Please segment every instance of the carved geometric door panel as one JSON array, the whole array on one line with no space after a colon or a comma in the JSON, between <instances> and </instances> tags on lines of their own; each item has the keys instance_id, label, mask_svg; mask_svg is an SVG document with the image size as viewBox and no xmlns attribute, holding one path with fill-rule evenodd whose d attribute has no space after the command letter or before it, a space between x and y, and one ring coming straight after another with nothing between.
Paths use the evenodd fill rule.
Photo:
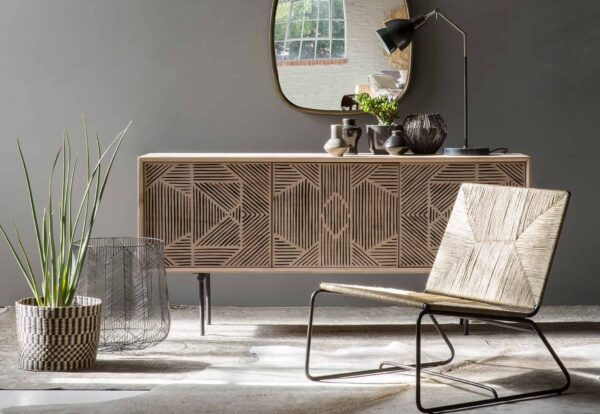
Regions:
<instances>
[{"instance_id":1,"label":"carved geometric door panel","mask_svg":"<svg viewBox=\"0 0 600 414\"><path fill-rule=\"evenodd\" d=\"M398 189L398 168L397 164L345 163L275 163L273 169L273 262L275 267L396 267L398 262L398 218L397 211Z\"/></svg>"},{"instance_id":2,"label":"carved geometric door panel","mask_svg":"<svg viewBox=\"0 0 600 414\"><path fill-rule=\"evenodd\" d=\"M351 171L351 218L350 226L351 232L350 239L352 246L351 251L352 253L350 267L397 267L398 259L398 165L359 164L350 165Z\"/></svg>"},{"instance_id":3,"label":"carved geometric door panel","mask_svg":"<svg viewBox=\"0 0 600 414\"><path fill-rule=\"evenodd\" d=\"M165 240L165 265L170 268L249 267L271 267L270 214L271 172L269 163L153 163L144 163L143 236Z\"/></svg>"},{"instance_id":4,"label":"carved geometric door panel","mask_svg":"<svg viewBox=\"0 0 600 414\"><path fill-rule=\"evenodd\" d=\"M193 171L192 263L194 267L271 267L270 215L271 168L269 163L230 163L224 164L194 163Z\"/></svg>"},{"instance_id":5,"label":"carved geometric door panel","mask_svg":"<svg viewBox=\"0 0 600 414\"><path fill-rule=\"evenodd\" d=\"M525 162L501 163L438 163L400 164L400 238L399 267L431 267L444 232L461 183L470 182L523 187L527 185L527 166Z\"/></svg>"},{"instance_id":6,"label":"carved geometric door panel","mask_svg":"<svg viewBox=\"0 0 600 414\"><path fill-rule=\"evenodd\" d=\"M165 240L165 263L167 267L191 267L192 247L192 231L191 227L192 209L192 165L185 163L144 163L144 171L143 236Z\"/></svg>"},{"instance_id":7,"label":"carved geometric door panel","mask_svg":"<svg viewBox=\"0 0 600 414\"><path fill-rule=\"evenodd\" d=\"M165 263L170 270L183 272L222 271L257 268L273 272L312 268L338 272L366 269L375 273L388 273L396 271L424 271L432 266L460 185L465 182L520 186L528 186L529 158L525 156L501 156L482 158L448 158L443 161L410 157L341 159L314 157L296 157L292 160L273 160L273 156L231 157L165 155L140 156L141 169L139 223L140 235L165 240Z\"/></svg>"},{"instance_id":8,"label":"carved geometric door panel","mask_svg":"<svg viewBox=\"0 0 600 414\"><path fill-rule=\"evenodd\" d=\"M283 164L275 163L273 167L273 266L278 267L290 266L297 267L318 267L320 263L320 208L321 202L320 179L321 166L315 163L305 164Z\"/></svg>"}]
</instances>

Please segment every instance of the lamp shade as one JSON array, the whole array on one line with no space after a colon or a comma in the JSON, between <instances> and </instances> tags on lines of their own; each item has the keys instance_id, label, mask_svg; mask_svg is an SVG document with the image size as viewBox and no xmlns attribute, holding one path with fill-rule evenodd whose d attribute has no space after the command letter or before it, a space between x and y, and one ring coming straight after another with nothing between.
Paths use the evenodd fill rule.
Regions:
<instances>
[{"instance_id":1,"label":"lamp shade","mask_svg":"<svg viewBox=\"0 0 600 414\"><path fill-rule=\"evenodd\" d=\"M378 38L381 42L382 46L384 50L391 54L392 53L398 48L389 33L387 29L384 27L385 28L378 29L376 32Z\"/></svg>"},{"instance_id":2,"label":"lamp shade","mask_svg":"<svg viewBox=\"0 0 600 414\"><path fill-rule=\"evenodd\" d=\"M425 16L417 16L410 19L393 19L385 22L385 28L380 29L376 32L385 50L389 53L393 53L396 49L403 50L411 43L414 34L417 29L424 24L426 20Z\"/></svg>"}]
</instances>

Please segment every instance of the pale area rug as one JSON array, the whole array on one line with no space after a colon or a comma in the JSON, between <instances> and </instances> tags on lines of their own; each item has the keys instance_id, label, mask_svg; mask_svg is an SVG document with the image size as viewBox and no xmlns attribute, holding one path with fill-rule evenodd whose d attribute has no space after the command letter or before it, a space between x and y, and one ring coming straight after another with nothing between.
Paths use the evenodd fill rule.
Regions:
<instances>
[{"instance_id":1,"label":"pale area rug","mask_svg":"<svg viewBox=\"0 0 600 414\"><path fill-rule=\"evenodd\" d=\"M74 373L33 373L18 370L13 309L0 314L0 389L90 389L153 390L142 395L108 403L61 406L26 407L6 409L5 413L167 413L171 412L220 413L359 413L414 412L414 375L400 373L314 383L304 377L304 354L306 309L290 308L241 309L237 308L217 308L206 338L198 335L197 307L180 307L173 310L172 330L166 341L153 348L123 355L100 354L97 366L91 370ZM322 309L317 313L313 360L316 374L377 367L379 361L388 360L410 363L414 361L414 323L417 313L413 310L398 308ZM442 368L446 372L494 386L502 395L547 387L560 382L552 361L534 335L510 331L485 325L473 325L472 334L464 338L455 318L443 319L457 352L454 362ZM566 412L597 413L600 402L600 308L578 307L574 308L547 308L539 317L550 341L572 374L573 384L569 393L563 396L504 406L486 408L477 412ZM481 391L464 386L448 386L446 382L426 380L423 391L425 404L450 403L485 397ZM430 325L424 329L423 360L445 359L449 351Z\"/></svg>"}]
</instances>

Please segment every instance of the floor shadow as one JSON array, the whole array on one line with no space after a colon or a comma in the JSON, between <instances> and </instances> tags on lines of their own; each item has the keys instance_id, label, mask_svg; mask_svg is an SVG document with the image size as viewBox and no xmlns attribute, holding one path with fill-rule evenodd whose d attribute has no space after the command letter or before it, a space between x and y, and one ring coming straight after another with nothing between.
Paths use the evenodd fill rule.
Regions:
<instances>
[{"instance_id":1,"label":"floor shadow","mask_svg":"<svg viewBox=\"0 0 600 414\"><path fill-rule=\"evenodd\" d=\"M191 360L161 360L142 358L132 359L98 360L94 368L86 372L103 373L124 373L141 374L162 373L166 372L171 373L178 373L197 372L205 370L210 364L203 362Z\"/></svg>"},{"instance_id":2,"label":"floor shadow","mask_svg":"<svg viewBox=\"0 0 600 414\"><path fill-rule=\"evenodd\" d=\"M591 368L576 368L577 371L583 373L590 374L598 377L597 380L598 380L598 384L600 387L600 368L593 368L589 367Z\"/></svg>"},{"instance_id":3,"label":"floor shadow","mask_svg":"<svg viewBox=\"0 0 600 414\"><path fill-rule=\"evenodd\" d=\"M364 333L369 332L406 334L415 332L415 327L410 325L385 325L316 325L312 328L314 333L344 334L353 333ZM306 335L307 329L306 325L257 325L255 331L257 336L264 335L282 334L287 335Z\"/></svg>"},{"instance_id":4,"label":"floor shadow","mask_svg":"<svg viewBox=\"0 0 600 414\"><path fill-rule=\"evenodd\" d=\"M330 333L334 334L355 333L405 334L415 333L415 325L407 324L363 324L365 325L355 324L324 325L316 324L313 327L313 333ZM543 329L544 333L568 334L569 335L590 332L596 332L600 331L600 323L592 322L580 322L566 323L543 323L537 324ZM257 335L266 334L290 334L288 335L306 334L307 325L279 325L261 324L256 326L255 331ZM508 332L514 332L505 328L483 323L470 323L470 334L504 335ZM441 323L442 328L449 334L462 334L463 328L457 323ZM421 330L425 333L435 332L435 327L431 324L423 324Z\"/></svg>"}]
</instances>

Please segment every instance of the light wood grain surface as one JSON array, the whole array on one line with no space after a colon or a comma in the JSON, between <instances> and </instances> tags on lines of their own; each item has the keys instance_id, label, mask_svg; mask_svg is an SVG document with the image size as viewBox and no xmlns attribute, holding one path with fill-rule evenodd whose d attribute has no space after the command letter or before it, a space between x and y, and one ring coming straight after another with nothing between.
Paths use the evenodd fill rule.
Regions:
<instances>
[{"instance_id":1,"label":"light wood grain surface","mask_svg":"<svg viewBox=\"0 0 600 414\"><path fill-rule=\"evenodd\" d=\"M138 159L138 230L139 235L165 240L166 264L169 271L179 273L208 272L316 273L325 272L348 273L424 273L432 265L460 184L464 182L496 184L522 187L530 185L530 157L522 154L495 155L486 157L448 156L376 156L364 154L355 156L333 157L326 154L170 154L146 154Z\"/></svg>"}]
</instances>

